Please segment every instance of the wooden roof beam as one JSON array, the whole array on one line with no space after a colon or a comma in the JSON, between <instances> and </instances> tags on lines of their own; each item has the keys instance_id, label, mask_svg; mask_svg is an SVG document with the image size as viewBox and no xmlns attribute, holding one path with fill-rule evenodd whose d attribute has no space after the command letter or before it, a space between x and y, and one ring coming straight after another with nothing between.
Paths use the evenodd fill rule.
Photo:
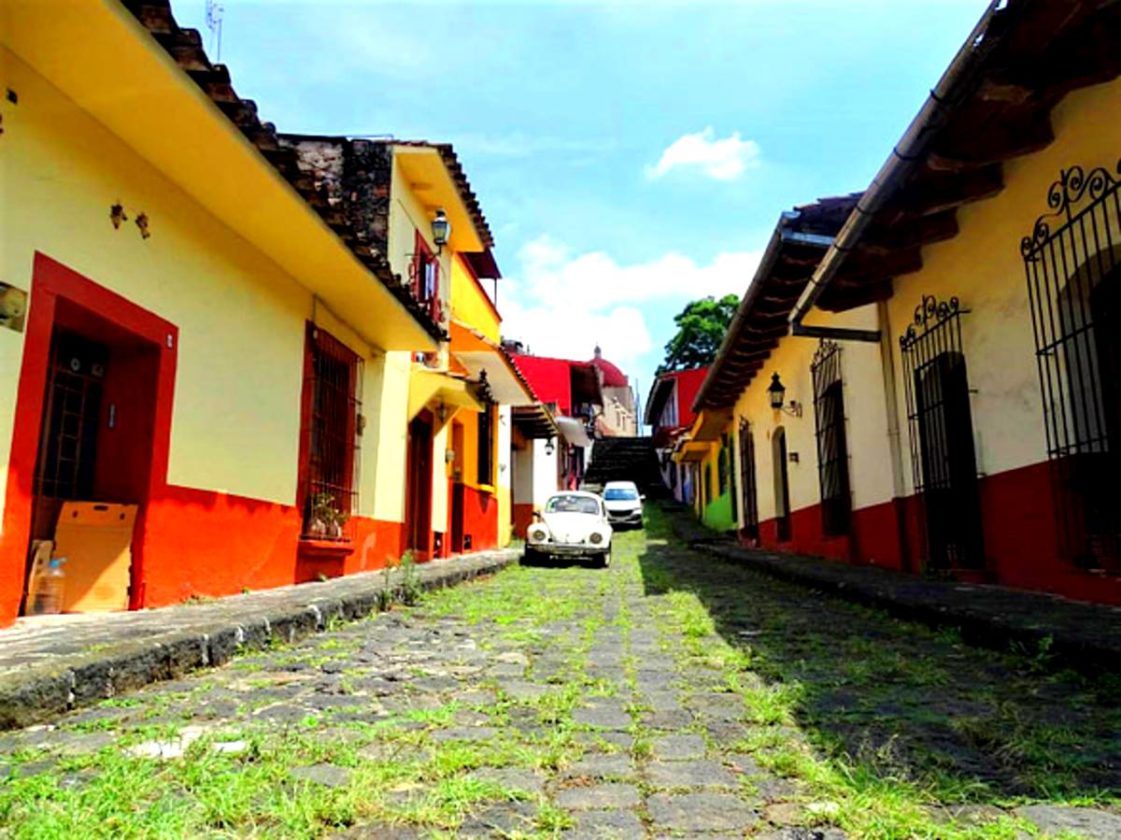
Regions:
<instances>
[{"instance_id":1,"label":"wooden roof beam","mask_svg":"<svg viewBox=\"0 0 1121 840\"><path fill-rule=\"evenodd\" d=\"M950 210L965 204L989 198L999 193L1004 188L1002 171L999 164L992 164L975 170L961 173L940 173L919 178L909 184L892 204L901 210L915 215L924 216Z\"/></svg>"},{"instance_id":2,"label":"wooden roof beam","mask_svg":"<svg viewBox=\"0 0 1121 840\"><path fill-rule=\"evenodd\" d=\"M861 250L871 253L883 253L901 249L918 247L951 239L959 233L959 227L955 209L942 212L913 218L905 218L888 227L876 225L870 228L862 238L860 245Z\"/></svg>"},{"instance_id":3,"label":"wooden roof beam","mask_svg":"<svg viewBox=\"0 0 1121 840\"><path fill-rule=\"evenodd\" d=\"M1050 145L1055 139L1048 109L1034 108L1015 118L1001 117L990 122L983 131L978 131L976 126L964 126L953 136L938 143L926 157L925 166L931 171L957 173L989 164L996 163L1040 151Z\"/></svg>"}]
</instances>

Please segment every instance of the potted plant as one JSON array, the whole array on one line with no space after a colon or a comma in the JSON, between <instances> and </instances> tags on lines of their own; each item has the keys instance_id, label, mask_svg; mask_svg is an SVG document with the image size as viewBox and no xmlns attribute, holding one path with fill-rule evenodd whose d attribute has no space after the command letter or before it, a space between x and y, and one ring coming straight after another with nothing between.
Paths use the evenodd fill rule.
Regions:
<instances>
[{"instance_id":1,"label":"potted plant","mask_svg":"<svg viewBox=\"0 0 1121 840\"><path fill-rule=\"evenodd\" d=\"M338 509L334 496L327 492L321 492L313 496L311 502L311 516L308 530L312 535L332 539L341 539L343 535L343 527L349 519L348 514Z\"/></svg>"}]
</instances>

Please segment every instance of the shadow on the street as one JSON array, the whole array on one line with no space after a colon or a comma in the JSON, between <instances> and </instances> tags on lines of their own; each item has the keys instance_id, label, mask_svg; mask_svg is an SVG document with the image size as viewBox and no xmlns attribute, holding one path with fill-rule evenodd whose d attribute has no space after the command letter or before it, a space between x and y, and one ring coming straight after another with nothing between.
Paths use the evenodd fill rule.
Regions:
<instances>
[{"instance_id":1,"label":"shadow on the street","mask_svg":"<svg viewBox=\"0 0 1121 840\"><path fill-rule=\"evenodd\" d=\"M935 631L801 587L784 583L699 551L690 551L669 538L648 546L640 561L647 595L678 591L692 592L707 609L721 638L750 656L750 668L769 683L782 682L793 689L795 724L821 754L839 757L883 777L905 778L949 796L985 801L1018 795L1056 800L1121 796L1121 679L1116 674L1093 678L1044 666L1043 651L999 654L965 645L955 633Z\"/></svg>"}]
</instances>

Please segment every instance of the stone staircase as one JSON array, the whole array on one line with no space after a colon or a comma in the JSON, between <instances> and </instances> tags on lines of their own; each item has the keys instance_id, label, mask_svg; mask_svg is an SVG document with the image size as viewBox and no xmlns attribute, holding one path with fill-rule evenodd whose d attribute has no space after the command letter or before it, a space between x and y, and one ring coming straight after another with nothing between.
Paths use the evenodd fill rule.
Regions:
<instances>
[{"instance_id":1,"label":"stone staircase","mask_svg":"<svg viewBox=\"0 0 1121 840\"><path fill-rule=\"evenodd\" d=\"M585 472L584 483L588 485L602 485L609 481L618 480L632 480L646 495L661 496L667 492L662 480L653 440L650 436L629 438L609 438L597 439L593 445L590 462Z\"/></svg>"}]
</instances>

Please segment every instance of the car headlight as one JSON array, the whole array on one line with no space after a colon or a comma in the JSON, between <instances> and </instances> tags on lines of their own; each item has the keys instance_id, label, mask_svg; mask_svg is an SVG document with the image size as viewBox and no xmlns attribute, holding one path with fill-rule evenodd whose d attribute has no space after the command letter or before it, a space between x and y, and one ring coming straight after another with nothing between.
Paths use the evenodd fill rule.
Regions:
<instances>
[{"instance_id":1,"label":"car headlight","mask_svg":"<svg viewBox=\"0 0 1121 840\"><path fill-rule=\"evenodd\" d=\"M549 534L548 530L543 526L537 525L530 528L527 535L530 543L539 543L547 541Z\"/></svg>"},{"instance_id":2,"label":"car headlight","mask_svg":"<svg viewBox=\"0 0 1121 840\"><path fill-rule=\"evenodd\" d=\"M589 537L589 542L593 545L600 545L604 540L604 535L597 531L591 533Z\"/></svg>"}]
</instances>

